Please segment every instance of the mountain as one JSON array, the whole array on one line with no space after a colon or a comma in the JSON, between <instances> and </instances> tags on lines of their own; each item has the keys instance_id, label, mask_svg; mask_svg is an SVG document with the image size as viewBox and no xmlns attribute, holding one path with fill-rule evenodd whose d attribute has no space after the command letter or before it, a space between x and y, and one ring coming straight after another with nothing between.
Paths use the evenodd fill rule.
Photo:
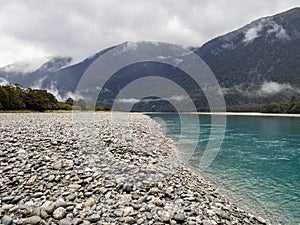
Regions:
<instances>
[{"instance_id":1,"label":"mountain","mask_svg":"<svg viewBox=\"0 0 300 225\"><path fill-rule=\"evenodd\" d=\"M193 52L201 57L214 73L222 89L228 106L267 103L275 101L279 102L289 100L293 95L300 96L300 8L295 8L279 14L259 19L239 29L209 41L202 46L191 48ZM49 90L61 99L73 96L79 81L92 63L104 54L116 47L142 45L144 43L125 43L98 52L82 61L71 65L72 57L56 57L39 64L21 63L10 65L0 69L0 84L7 83L18 83L25 87L36 87ZM195 91L197 87L194 81L183 72L171 66L150 62L144 62L134 64L120 70L111 78L109 84L102 89L106 91L98 102L111 104L114 98L123 87L137 79L155 74L178 83L194 100L198 109L203 109L207 107L207 102L203 92ZM156 111L172 109L171 105L160 104L155 100L142 103L138 109L152 111L154 106ZM162 51L162 55L172 51L171 45L164 43L156 43ZM147 47L151 53L151 43ZM101 74L94 74L94 76L101 76ZM134 47L132 51L138 52ZM183 60L181 58L175 60Z\"/></svg>"},{"instance_id":2,"label":"mountain","mask_svg":"<svg viewBox=\"0 0 300 225\"><path fill-rule=\"evenodd\" d=\"M39 87L42 80L46 78L48 74L54 73L63 68L71 64L72 58L70 57L55 57L51 58L47 58L35 59L30 61L11 64L0 69L0 79L4 82L13 84L17 83L24 87Z\"/></svg>"},{"instance_id":3,"label":"mountain","mask_svg":"<svg viewBox=\"0 0 300 225\"><path fill-rule=\"evenodd\" d=\"M250 102L258 102L283 101L288 99L292 95L299 95L300 89L300 8L295 8L288 11L272 16L259 19L237 30L211 40L195 51L208 65L214 73L220 84L223 88L228 104L242 104Z\"/></svg>"}]
</instances>

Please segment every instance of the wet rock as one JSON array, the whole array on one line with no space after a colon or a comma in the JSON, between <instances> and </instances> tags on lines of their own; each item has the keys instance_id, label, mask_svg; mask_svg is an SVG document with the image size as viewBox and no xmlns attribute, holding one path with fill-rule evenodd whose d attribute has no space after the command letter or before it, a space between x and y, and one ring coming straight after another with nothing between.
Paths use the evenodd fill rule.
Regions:
<instances>
[{"instance_id":1,"label":"wet rock","mask_svg":"<svg viewBox=\"0 0 300 225\"><path fill-rule=\"evenodd\" d=\"M261 217L256 217L257 220L262 224L266 224L267 223L266 220Z\"/></svg>"}]
</instances>

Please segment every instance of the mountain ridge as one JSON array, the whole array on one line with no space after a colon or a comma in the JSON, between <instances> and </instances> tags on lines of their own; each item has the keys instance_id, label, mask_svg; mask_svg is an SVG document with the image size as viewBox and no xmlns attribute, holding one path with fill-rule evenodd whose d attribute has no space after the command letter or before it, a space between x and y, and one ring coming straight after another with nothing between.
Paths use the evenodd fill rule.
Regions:
<instances>
[{"instance_id":1,"label":"mountain ridge","mask_svg":"<svg viewBox=\"0 0 300 225\"><path fill-rule=\"evenodd\" d=\"M271 16L264 17L253 21L238 29L217 37L207 42L200 47L192 47L191 50L201 58L210 68L214 73L224 93L227 106L258 103L268 103L274 101L280 102L288 100L293 95L300 96L300 22L300 6L287 11ZM50 61L48 65L32 73L19 73L9 76L3 73L3 68L0 68L0 78L5 79L10 83L19 83L25 87L37 87L50 90L55 90L61 96L66 98L71 94L75 92L78 82L88 67L99 57L115 47L123 45L127 42L104 49L97 52L93 55L75 64L70 64L70 59L58 60L51 65ZM114 80L114 86L112 86L110 91L117 92L119 83L128 82L135 73L144 71L143 66L136 65L136 67L132 67L127 70L122 70L123 74L119 74L119 80ZM190 82L172 69L165 67L159 67L166 73L168 72L174 74L176 80L186 83ZM147 73L157 72L157 68L153 65L149 65ZM203 101L203 96L196 95L192 98ZM193 89L193 84L187 84L186 89Z\"/></svg>"}]
</instances>

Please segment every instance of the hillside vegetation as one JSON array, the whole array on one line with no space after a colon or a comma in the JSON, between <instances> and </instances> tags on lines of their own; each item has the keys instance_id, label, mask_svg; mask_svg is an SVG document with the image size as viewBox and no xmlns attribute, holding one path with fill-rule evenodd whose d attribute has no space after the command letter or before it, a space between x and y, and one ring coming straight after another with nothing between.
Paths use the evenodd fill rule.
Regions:
<instances>
[{"instance_id":1,"label":"hillside vegetation","mask_svg":"<svg viewBox=\"0 0 300 225\"><path fill-rule=\"evenodd\" d=\"M41 90L33 89L29 88L25 90L17 86L5 85L7 86L0 86L0 110L29 110L36 111L57 110L62 109L67 110L71 110L72 106L68 104L60 102L55 98L55 96L45 90Z\"/></svg>"}]
</instances>

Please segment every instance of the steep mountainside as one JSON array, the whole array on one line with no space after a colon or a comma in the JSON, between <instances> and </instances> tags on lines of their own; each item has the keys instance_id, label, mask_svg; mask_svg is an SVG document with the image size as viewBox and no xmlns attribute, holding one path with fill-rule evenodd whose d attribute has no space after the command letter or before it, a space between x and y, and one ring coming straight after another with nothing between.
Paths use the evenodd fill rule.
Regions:
<instances>
[{"instance_id":1,"label":"steep mountainside","mask_svg":"<svg viewBox=\"0 0 300 225\"><path fill-rule=\"evenodd\" d=\"M17 83L24 87L39 87L43 80L46 78L47 74L51 74L56 72L61 69L71 64L72 58L70 57L55 57L53 58L48 58L33 60L29 62L21 62L13 64L0 68L0 79L9 83L13 84Z\"/></svg>"},{"instance_id":2,"label":"steep mountainside","mask_svg":"<svg viewBox=\"0 0 300 225\"><path fill-rule=\"evenodd\" d=\"M300 8L295 8L288 11L272 16L259 19L237 30L211 40L199 48L193 48L194 52L204 60L214 73L223 91L227 105L236 105L268 103L274 101L286 101L294 95L300 96ZM108 51L117 47L113 47L103 50L76 64L71 65L71 58L54 58L43 63L38 66L24 63L14 64L0 69L0 84L9 83L18 83L25 87L36 87L50 90L61 98L66 98L74 93L78 83L85 71L95 60ZM113 99L124 86L138 78L156 74L176 82L188 92L196 102L197 108L205 108L207 103L204 95L195 89L195 83L181 71L173 67L155 63L136 63L116 73L105 88L104 99L100 99L100 103L111 103ZM154 104L157 110L170 109L170 106L160 106L157 102L149 104L144 104L141 108L147 110L152 110ZM166 44L161 44L161 50L166 52L171 51ZM118 46L126 45L125 43Z\"/></svg>"},{"instance_id":3,"label":"steep mountainside","mask_svg":"<svg viewBox=\"0 0 300 225\"><path fill-rule=\"evenodd\" d=\"M243 98L251 98L250 101L259 97L267 97L276 100L282 100L292 94L298 94L300 86L300 8L296 8L277 15L259 19L245 26L240 29L214 39L208 42L195 51L210 67L219 81L225 92L232 100L234 104L234 98L243 102ZM271 97L276 95L275 99Z\"/></svg>"}]
</instances>

